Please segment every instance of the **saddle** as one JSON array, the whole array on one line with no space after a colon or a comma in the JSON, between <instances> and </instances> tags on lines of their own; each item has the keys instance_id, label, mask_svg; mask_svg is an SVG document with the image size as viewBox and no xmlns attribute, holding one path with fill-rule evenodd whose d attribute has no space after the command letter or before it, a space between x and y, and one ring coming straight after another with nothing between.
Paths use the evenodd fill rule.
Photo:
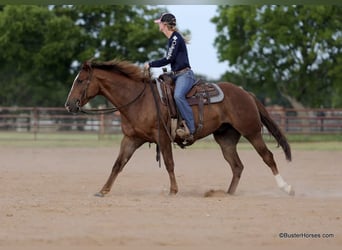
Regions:
<instances>
[{"instance_id":1,"label":"saddle","mask_svg":"<svg viewBox=\"0 0 342 250\"><path fill-rule=\"evenodd\" d=\"M204 105L208 105L212 103L217 103L222 101L224 97L223 92L217 84L211 83L207 83L200 79L199 79L190 90L186 95L186 99L190 106L198 105L199 109L198 116L199 114L199 122L197 132L201 130L203 126L203 115ZM173 119L178 119L180 116L177 110L173 95L174 94L175 84L172 77L167 73L163 73L165 74L160 75L156 81L159 94L162 104L168 107L170 117ZM179 123L180 125L183 123Z\"/></svg>"}]
</instances>

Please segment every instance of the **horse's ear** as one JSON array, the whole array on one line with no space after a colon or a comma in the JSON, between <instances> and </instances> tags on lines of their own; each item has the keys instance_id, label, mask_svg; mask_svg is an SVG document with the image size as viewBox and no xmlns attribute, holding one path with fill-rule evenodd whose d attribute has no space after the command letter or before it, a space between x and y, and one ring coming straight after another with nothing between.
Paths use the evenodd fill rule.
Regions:
<instances>
[{"instance_id":1,"label":"horse's ear","mask_svg":"<svg viewBox=\"0 0 342 250\"><path fill-rule=\"evenodd\" d=\"M82 70L89 71L91 70L91 60L93 59L86 61L82 64Z\"/></svg>"}]
</instances>

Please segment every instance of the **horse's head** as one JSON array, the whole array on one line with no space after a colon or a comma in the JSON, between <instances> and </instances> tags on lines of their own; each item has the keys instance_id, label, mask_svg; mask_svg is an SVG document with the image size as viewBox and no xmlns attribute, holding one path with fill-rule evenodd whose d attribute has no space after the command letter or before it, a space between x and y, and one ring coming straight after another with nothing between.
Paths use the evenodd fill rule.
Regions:
<instances>
[{"instance_id":1,"label":"horse's head","mask_svg":"<svg viewBox=\"0 0 342 250\"><path fill-rule=\"evenodd\" d=\"M98 89L93 86L92 81L92 74L93 70L89 61L83 63L81 70L80 70L75 79L72 86L65 104L65 107L69 112L76 113L81 110L79 109L86 104L90 99L96 95L97 95L96 89Z\"/></svg>"}]
</instances>

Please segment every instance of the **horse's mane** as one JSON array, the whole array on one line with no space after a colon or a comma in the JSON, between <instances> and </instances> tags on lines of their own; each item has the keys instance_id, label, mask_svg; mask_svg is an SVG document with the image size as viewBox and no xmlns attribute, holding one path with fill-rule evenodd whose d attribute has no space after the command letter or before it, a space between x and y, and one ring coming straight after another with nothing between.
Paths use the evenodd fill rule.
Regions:
<instances>
[{"instance_id":1,"label":"horse's mane","mask_svg":"<svg viewBox=\"0 0 342 250\"><path fill-rule=\"evenodd\" d=\"M114 60L102 62L98 61L90 61L90 64L92 68L102 69L102 70L118 72L135 81L142 81L147 80L149 82L150 78L149 74L145 74L141 67L138 66L128 61L118 60L119 59L114 59Z\"/></svg>"}]
</instances>

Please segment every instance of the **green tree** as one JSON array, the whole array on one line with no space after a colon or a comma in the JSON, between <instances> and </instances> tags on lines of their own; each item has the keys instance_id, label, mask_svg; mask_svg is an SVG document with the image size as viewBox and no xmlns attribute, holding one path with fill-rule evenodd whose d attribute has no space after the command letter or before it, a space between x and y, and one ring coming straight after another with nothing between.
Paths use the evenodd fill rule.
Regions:
<instances>
[{"instance_id":1,"label":"green tree","mask_svg":"<svg viewBox=\"0 0 342 250\"><path fill-rule=\"evenodd\" d=\"M65 16L58 17L46 7L32 6L6 6L0 13L0 49L2 53L0 55L1 62L0 69L0 86L1 90L0 95L1 105L60 105L62 98L65 98L66 91L64 90L65 82L70 80L70 69L72 60L76 57L79 52L78 44L82 36L80 27L74 25L73 21L69 18Z\"/></svg>"},{"instance_id":2,"label":"green tree","mask_svg":"<svg viewBox=\"0 0 342 250\"><path fill-rule=\"evenodd\" d=\"M221 61L226 61L235 68L234 72L224 74L226 78L232 77L245 87L259 94L267 96L278 102L280 97L286 98L292 105L299 103L304 106L313 107L342 107L342 73L340 63L342 59L342 8L335 6L240 6L230 7L221 5L218 9L218 15L211 20L217 25L218 35L215 42Z\"/></svg>"},{"instance_id":3,"label":"green tree","mask_svg":"<svg viewBox=\"0 0 342 250\"><path fill-rule=\"evenodd\" d=\"M78 26L82 27L87 36L86 44L87 49L83 55L83 61L94 56L101 60L109 60L116 58L128 60L137 63L142 63L152 58L156 58L162 56L165 52L165 40L161 35L153 20L160 16L160 14L166 10L155 7L145 6L117 5L112 6L108 5L100 5L96 6L88 5L84 6L76 5L74 6L63 6L55 7L55 12L62 14L68 13L68 14Z\"/></svg>"},{"instance_id":4,"label":"green tree","mask_svg":"<svg viewBox=\"0 0 342 250\"><path fill-rule=\"evenodd\" d=\"M100 60L109 60L116 58L129 60L135 63L142 63L148 60L162 56L165 51L165 39L160 33L157 26L153 22L165 9L155 7L119 5L107 6L14 6L4 6L0 11L0 57L1 61L0 70L0 105L37 106L62 106L77 71L82 62L96 56Z\"/></svg>"}]
</instances>

